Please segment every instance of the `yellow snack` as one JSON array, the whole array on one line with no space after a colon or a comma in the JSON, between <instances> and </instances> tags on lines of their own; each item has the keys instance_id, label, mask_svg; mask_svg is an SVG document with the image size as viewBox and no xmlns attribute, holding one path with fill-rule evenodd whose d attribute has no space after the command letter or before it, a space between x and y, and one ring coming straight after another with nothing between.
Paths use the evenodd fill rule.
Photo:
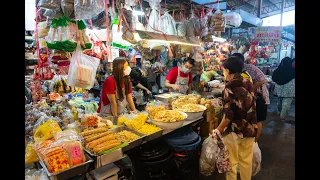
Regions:
<instances>
[{"instance_id":1,"label":"yellow snack","mask_svg":"<svg viewBox=\"0 0 320 180\"><path fill-rule=\"evenodd\" d=\"M121 131L115 134L116 138L122 141L129 142L131 142L139 138L139 136L133 133L126 130L122 130L124 131Z\"/></svg>"},{"instance_id":2,"label":"yellow snack","mask_svg":"<svg viewBox=\"0 0 320 180\"><path fill-rule=\"evenodd\" d=\"M151 105L147 106L146 110L148 113L151 119L153 119L155 117L156 113L160 111L165 110L165 106L158 106Z\"/></svg>"},{"instance_id":3,"label":"yellow snack","mask_svg":"<svg viewBox=\"0 0 320 180\"><path fill-rule=\"evenodd\" d=\"M125 121L124 124L128 127L132 129L137 130L141 128L146 122L148 118L147 115L141 113L141 114L138 115L138 116L131 120Z\"/></svg>"},{"instance_id":4,"label":"yellow snack","mask_svg":"<svg viewBox=\"0 0 320 180\"><path fill-rule=\"evenodd\" d=\"M120 116L118 119L117 125L119 126L124 125L124 124L128 119L129 121L129 119L123 116Z\"/></svg>"},{"instance_id":5,"label":"yellow snack","mask_svg":"<svg viewBox=\"0 0 320 180\"><path fill-rule=\"evenodd\" d=\"M53 134L56 132L60 132L62 131L59 125L56 121L52 120L48 120L48 121L41 125L37 128L34 134L34 138L36 142L38 141L47 140L53 138Z\"/></svg>"},{"instance_id":6,"label":"yellow snack","mask_svg":"<svg viewBox=\"0 0 320 180\"><path fill-rule=\"evenodd\" d=\"M200 105L196 104L184 104L180 106L173 109L184 112L198 112L203 111L203 109Z\"/></svg>"},{"instance_id":7,"label":"yellow snack","mask_svg":"<svg viewBox=\"0 0 320 180\"><path fill-rule=\"evenodd\" d=\"M137 131L143 134L148 134L146 135L152 134L156 132L161 130L161 128L152 124L147 123L145 124L138 130Z\"/></svg>"},{"instance_id":8,"label":"yellow snack","mask_svg":"<svg viewBox=\"0 0 320 180\"><path fill-rule=\"evenodd\" d=\"M155 114L154 119L151 120L162 122L174 122L184 120L186 117L182 115L179 111L173 110L161 110L163 111L159 111Z\"/></svg>"},{"instance_id":9,"label":"yellow snack","mask_svg":"<svg viewBox=\"0 0 320 180\"><path fill-rule=\"evenodd\" d=\"M199 104L201 101L201 96L193 95L187 95L185 96L179 96L178 99L174 100L172 103L173 110L174 109L176 109L186 104Z\"/></svg>"},{"instance_id":10,"label":"yellow snack","mask_svg":"<svg viewBox=\"0 0 320 180\"><path fill-rule=\"evenodd\" d=\"M25 164L27 164L37 162L39 161L39 158L34 148L34 144L32 143L28 143L30 144L27 144L25 155Z\"/></svg>"}]
</instances>

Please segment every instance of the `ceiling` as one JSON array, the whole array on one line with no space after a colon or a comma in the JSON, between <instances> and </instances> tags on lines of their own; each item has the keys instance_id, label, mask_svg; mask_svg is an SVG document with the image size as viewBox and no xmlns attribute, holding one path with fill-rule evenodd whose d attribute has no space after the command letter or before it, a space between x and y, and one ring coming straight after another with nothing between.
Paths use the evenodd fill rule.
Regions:
<instances>
[{"instance_id":1,"label":"ceiling","mask_svg":"<svg viewBox=\"0 0 320 180\"><path fill-rule=\"evenodd\" d=\"M234 9L241 9L255 15L257 15L258 0L226 0L227 4L228 7ZM282 13L281 12L281 4L282 0L262 0L261 18L263 18L278 14ZM290 11L295 9L295 0L284 0L284 12Z\"/></svg>"}]
</instances>

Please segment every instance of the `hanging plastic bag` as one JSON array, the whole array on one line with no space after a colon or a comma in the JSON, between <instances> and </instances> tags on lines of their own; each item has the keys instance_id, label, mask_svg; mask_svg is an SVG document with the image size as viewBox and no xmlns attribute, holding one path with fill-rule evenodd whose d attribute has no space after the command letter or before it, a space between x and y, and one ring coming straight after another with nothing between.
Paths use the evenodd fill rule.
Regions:
<instances>
[{"instance_id":1,"label":"hanging plastic bag","mask_svg":"<svg viewBox=\"0 0 320 180\"><path fill-rule=\"evenodd\" d=\"M184 25L187 25L182 22L177 22L176 24L177 34L178 36L182 36L185 37L186 35L186 26Z\"/></svg>"},{"instance_id":2,"label":"hanging plastic bag","mask_svg":"<svg viewBox=\"0 0 320 180\"><path fill-rule=\"evenodd\" d=\"M150 14L147 27L147 31L154 32L156 31L154 30L161 30L162 28L161 24L162 24L160 16L160 12L161 8L160 4L161 0L150 0L149 3L150 8L152 9Z\"/></svg>"},{"instance_id":3,"label":"hanging plastic bag","mask_svg":"<svg viewBox=\"0 0 320 180\"><path fill-rule=\"evenodd\" d=\"M135 38L133 32L135 30L136 26L136 18L133 13L135 13L134 12L130 6L124 6L126 7L122 8L122 17L121 15L122 25L121 29L122 33L122 37L123 39L135 44L136 43Z\"/></svg>"},{"instance_id":4,"label":"hanging plastic bag","mask_svg":"<svg viewBox=\"0 0 320 180\"><path fill-rule=\"evenodd\" d=\"M194 28L194 32L195 36L200 36L201 32L201 23L197 17L195 15L193 10L192 9L191 14L189 21L190 23Z\"/></svg>"},{"instance_id":5,"label":"hanging plastic bag","mask_svg":"<svg viewBox=\"0 0 320 180\"><path fill-rule=\"evenodd\" d=\"M44 169L40 169L36 171L32 171L35 169L26 169L25 172L25 180L49 180L49 179Z\"/></svg>"},{"instance_id":6,"label":"hanging plastic bag","mask_svg":"<svg viewBox=\"0 0 320 180\"><path fill-rule=\"evenodd\" d=\"M223 15L225 19L226 23L226 27L231 28L236 28L240 26L242 22L242 19L239 13L233 12L229 12L231 13L227 13Z\"/></svg>"},{"instance_id":7,"label":"hanging plastic bag","mask_svg":"<svg viewBox=\"0 0 320 180\"><path fill-rule=\"evenodd\" d=\"M186 36L189 37L194 37L195 36L195 32L194 25L193 23L187 20L183 21L184 25L185 23L186 31Z\"/></svg>"},{"instance_id":8,"label":"hanging plastic bag","mask_svg":"<svg viewBox=\"0 0 320 180\"><path fill-rule=\"evenodd\" d=\"M46 21L42 22L39 22L38 24L38 28L39 32L38 35L39 39L42 38L46 37L47 36L50 29L50 26L48 22Z\"/></svg>"},{"instance_id":9,"label":"hanging plastic bag","mask_svg":"<svg viewBox=\"0 0 320 180\"><path fill-rule=\"evenodd\" d=\"M213 31L215 31L224 32L225 30L225 17L224 19L223 14L221 10L219 8L213 15L213 29L212 27Z\"/></svg>"},{"instance_id":10,"label":"hanging plastic bag","mask_svg":"<svg viewBox=\"0 0 320 180\"><path fill-rule=\"evenodd\" d=\"M255 142L253 146L253 155L252 170L252 176L254 176L260 171L261 167L261 159L262 161L261 151L259 147L257 142Z\"/></svg>"},{"instance_id":11,"label":"hanging plastic bag","mask_svg":"<svg viewBox=\"0 0 320 180\"><path fill-rule=\"evenodd\" d=\"M91 18L93 28L92 26L92 28L100 30L98 29L105 29L106 27L106 15L105 11L102 11L101 13L96 16L95 16ZM86 26L90 27L90 23L89 20L85 19L87 20L84 20L84 21L86 25ZM110 23L111 21L111 20L109 16L108 15L109 21Z\"/></svg>"},{"instance_id":12,"label":"hanging plastic bag","mask_svg":"<svg viewBox=\"0 0 320 180\"><path fill-rule=\"evenodd\" d=\"M111 33L112 41L113 46L126 49L129 49L130 45L131 47L132 45L131 43L127 41L122 38L123 33L122 31L118 31L118 18L117 18L113 20L112 29ZM121 29L124 27L121 25L120 24L120 29ZM125 26L127 25L123 25Z\"/></svg>"},{"instance_id":13,"label":"hanging plastic bag","mask_svg":"<svg viewBox=\"0 0 320 180\"><path fill-rule=\"evenodd\" d=\"M67 83L67 85L72 86L80 87L86 89L90 89L93 87L97 69L100 63L100 60L96 58L83 54L79 43L78 43L76 51L72 54L71 62L68 74Z\"/></svg>"},{"instance_id":14,"label":"hanging plastic bag","mask_svg":"<svg viewBox=\"0 0 320 180\"><path fill-rule=\"evenodd\" d=\"M43 12L43 16L47 17L48 18L61 18L63 17L63 13L61 9L55 10L50 9L46 9L44 13Z\"/></svg>"},{"instance_id":15,"label":"hanging plastic bag","mask_svg":"<svg viewBox=\"0 0 320 180\"><path fill-rule=\"evenodd\" d=\"M104 0L75 0L74 2L74 6L75 18L80 20L81 19L90 19L95 16L96 16L105 10L105 5Z\"/></svg>"},{"instance_id":16,"label":"hanging plastic bag","mask_svg":"<svg viewBox=\"0 0 320 180\"><path fill-rule=\"evenodd\" d=\"M162 26L162 30L160 30L166 34L171 35L177 35L176 25L175 21L171 15L167 12L165 12L164 15L161 16Z\"/></svg>"},{"instance_id":17,"label":"hanging plastic bag","mask_svg":"<svg viewBox=\"0 0 320 180\"><path fill-rule=\"evenodd\" d=\"M204 175L209 175L214 171L215 167L217 168L219 173L224 173L230 171L231 167L230 168L229 152L223 142L222 134L221 136L220 132L216 129L214 130L213 131L212 136L208 137L205 141L207 140L205 149L202 151L204 151L204 155L203 157L201 153L200 160L200 167L201 173L202 171ZM215 165L213 168L214 160L215 161ZM213 138L211 140L207 139L209 138Z\"/></svg>"},{"instance_id":18,"label":"hanging plastic bag","mask_svg":"<svg viewBox=\"0 0 320 180\"><path fill-rule=\"evenodd\" d=\"M38 3L37 7L38 5L38 7L52 10L59 10L60 8L60 4L61 0L40 0Z\"/></svg>"},{"instance_id":19,"label":"hanging plastic bag","mask_svg":"<svg viewBox=\"0 0 320 180\"><path fill-rule=\"evenodd\" d=\"M64 16L70 17L74 10L74 0L61 0L61 7L62 11L64 14Z\"/></svg>"},{"instance_id":20,"label":"hanging plastic bag","mask_svg":"<svg viewBox=\"0 0 320 180\"><path fill-rule=\"evenodd\" d=\"M74 52L76 48L77 34L79 31L79 37L81 44L82 49L89 49L93 46L86 34L86 26L82 20L75 21L70 19L65 16L63 18L53 19L52 22L47 38L47 45L49 49L53 49L65 51L70 52ZM77 23L78 25L78 31L77 30Z\"/></svg>"},{"instance_id":21,"label":"hanging plastic bag","mask_svg":"<svg viewBox=\"0 0 320 180\"><path fill-rule=\"evenodd\" d=\"M214 140L211 135L206 139L205 139L202 145L202 149L200 157L200 171L203 175L208 176L210 176L215 169L216 161L216 157L215 159L216 153L216 152L218 149L217 143L216 145L214 142Z\"/></svg>"},{"instance_id":22,"label":"hanging plastic bag","mask_svg":"<svg viewBox=\"0 0 320 180\"><path fill-rule=\"evenodd\" d=\"M132 7L136 6L138 1L134 0L125 0L125 6L130 6Z\"/></svg>"}]
</instances>

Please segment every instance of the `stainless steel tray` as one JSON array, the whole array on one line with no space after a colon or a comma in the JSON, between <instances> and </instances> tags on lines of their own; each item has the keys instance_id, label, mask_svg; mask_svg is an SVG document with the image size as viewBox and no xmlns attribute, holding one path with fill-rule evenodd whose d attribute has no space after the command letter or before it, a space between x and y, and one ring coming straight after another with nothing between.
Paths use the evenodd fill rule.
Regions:
<instances>
[{"instance_id":1,"label":"stainless steel tray","mask_svg":"<svg viewBox=\"0 0 320 180\"><path fill-rule=\"evenodd\" d=\"M162 102L166 103L170 103L168 102L173 98L184 94L176 93L165 93L163 94L155 95L155 99Z\"/></svg>"},{"instance_id":2,"label":"stainless steel tray","mask_svg":"<svg viewBox=\"0 0 320 180\"><path fill-rule=\"evenodd\" d=\"M84 152L87 161L79 165L73 167L64 171L57 173L50 173L47 168L45 164L40 157L40 163L42 167L43 167L50 178L52 180L66 180L81 174L88 172L90 167L90 163L94 162L93 161L93 159L85 153Z\"/></svg>"},{"instance_id":3,"label":"stainless steel tray","mask_svg":"<svg viewBox=\"0 0 320 180\"><path fill-rule=\"evenodd\" d=\"M125 157L121 148L107 154L99 155L92 154L91 152L86 149L84 149L86 153L88 153L94 160L94 168L96 169L106 165L117 161Z\"/></svg>"},{"instance_id":4,"label":"stainless steel tray","mask_svg":"<svg viewBox=\"0 0 320 180\"><path fill-rule=\"evenodd\" d=\"M136 131L125 126L119 126L121 127L117 127L109 130L115 133L125 130L129 131L139 136L140 138L137 139L131 142L129 142L129 145L125 147L122 148L122 149L124 152L136 147L142 144L144 139L147 136L143 134Z\"/></svg>"}]
</instances>

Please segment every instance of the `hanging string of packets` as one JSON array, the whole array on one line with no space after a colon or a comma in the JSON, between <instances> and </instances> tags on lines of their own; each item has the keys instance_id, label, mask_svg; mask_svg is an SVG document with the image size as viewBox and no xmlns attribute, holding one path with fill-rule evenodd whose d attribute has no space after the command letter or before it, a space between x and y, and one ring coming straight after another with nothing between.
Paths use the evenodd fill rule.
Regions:
<instances>
[{"instance_id":1,"label":"hanging string of packets","mask_svg":"<svg viewBox=\"0 0 320 180\"><path fill-rule=\"evenodd\" d=\"M47 39L47 45L49 49L62 50L60 51L74 52L76 48L77 44L77 38L78 40L77 33L79 36L80 42L82 50L87 49L91 49L92 45L92 44L89 39L85 32L86 26L82 20L75 21L70 19L65 16L61 18L53 18ZM78 24L78 28L77 26L76 24Z\"/></svg>"}]
</instances>

